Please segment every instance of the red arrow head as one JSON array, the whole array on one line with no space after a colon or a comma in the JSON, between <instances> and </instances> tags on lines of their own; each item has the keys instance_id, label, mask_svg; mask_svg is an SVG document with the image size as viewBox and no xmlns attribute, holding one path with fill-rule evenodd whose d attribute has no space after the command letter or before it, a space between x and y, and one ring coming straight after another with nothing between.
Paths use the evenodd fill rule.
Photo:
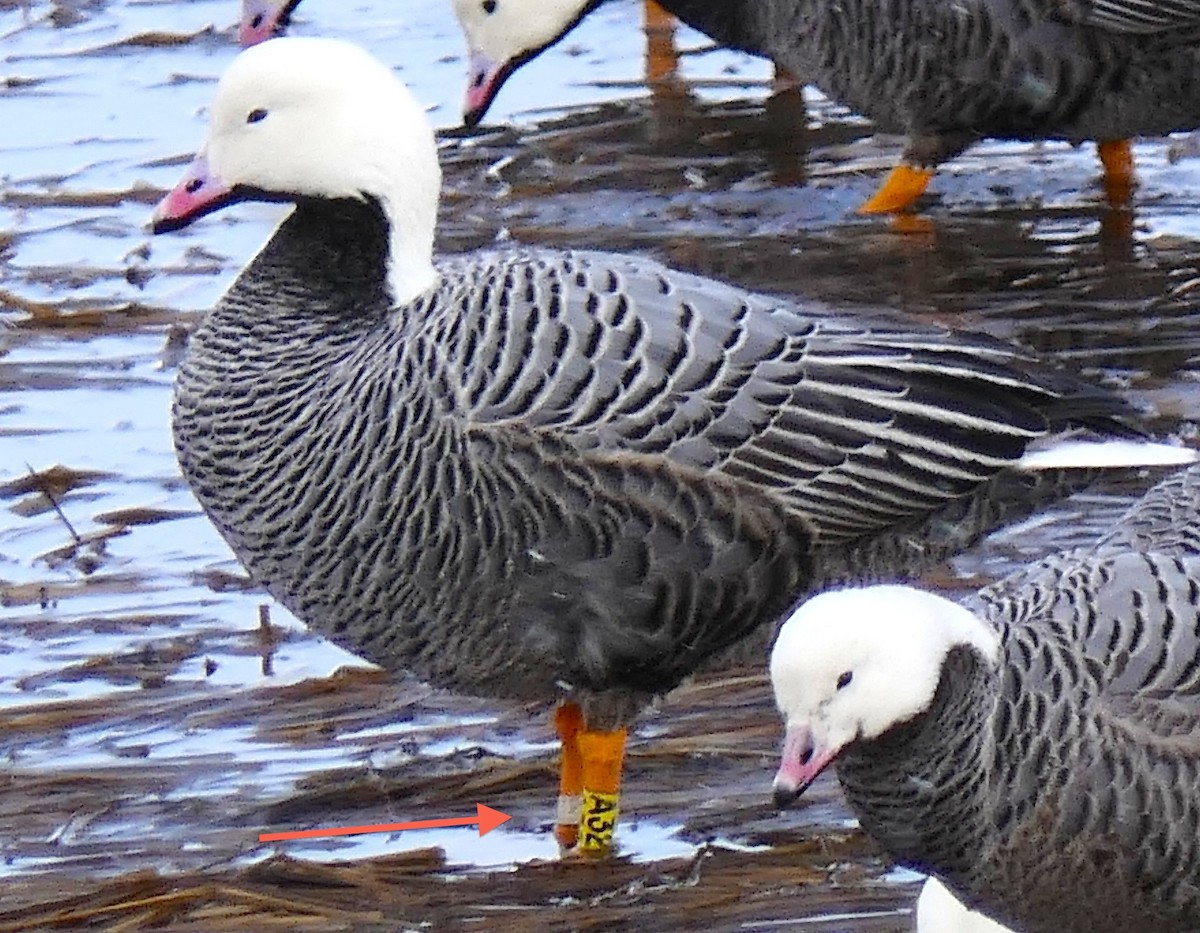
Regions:
<instances>
[{"instance_id":1,"label":"red arrow head","mask_svg":"<svg viewBox=\"0 0 1200 933\"><path fill-rule=\"evenodd\" d=\"M511 819L510 815L481 804L477 804L477 808L479 828L479 835L482 836Z\"/></svg>"}]
</instances>

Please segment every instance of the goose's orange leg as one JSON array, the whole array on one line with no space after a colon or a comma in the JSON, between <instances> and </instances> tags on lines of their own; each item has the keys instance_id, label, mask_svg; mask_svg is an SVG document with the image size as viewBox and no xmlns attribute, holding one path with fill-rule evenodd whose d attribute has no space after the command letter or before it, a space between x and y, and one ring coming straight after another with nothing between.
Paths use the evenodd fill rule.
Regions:
<instances>
[{"instance_id":1,"label":"goose's orange leg","mask_svg":"<svg viewBox=\"0 0 1200 933\"><path fill-rule=\"evenodd\" d=\"M802 88L798 77L795 73L781 65L775 64L773 68L773 72L771 85L772 93L778 93L789 90Z\"/></svg>"},{"instance_id":2,"label":"goose's orange leg","mask_svg":"<svg viewBox=\"0 0 1200 933\"><path fill-rule=\"evenodd\" d=\"M574 703L568 702L560 705L555 712L555 725L561 744L560 786L556 818L555 837L563 850L574 848L577 842L582 808L583 774L578 738L583 726L583 716L580 707Z\"/></svg>"},{"instance_id":3,"label":"goose's orange leg","mask_svg":"<svg viewBox=\"0 0 1200 933\"><path fill-rule=\"evenodd\" d=\"M622 729L610 732L597 732L581 731L578 735L578 744L582 765L583 786L582 799L582 811L579 827L578 849L585 855L598 855L607 853L612 846L618 814L618 799L628 730Z\"/></svg>"},{"instance_id":4,"label":"goose's orange leg","mask_svg":"<svg viewBox=\"0 0 1200 933\"><path fill-rule=\"evenodd\" d=\"M858 214L871 214L894 213L905 209L912 205L925 190L934 174L933 169L925 169L901 163L892 170L874 195L858 208Z\"/></svg>"},{"instance_id":5,"label":"goose's orange leg","mask_svg":"<svg viewBox=\"0 0 1200 933\"><path fill-rule=\"evenodd\" d=\"M1134 181L1134 163L1130 140L1106 140L1098 143L1097 149L1103 168L1103 180L1106 196L1110 205L1114 207L1125 207L1129 204Z\"/></svg>"},{"instance_id":6,"label":"goose's orange leg","mask_svg":"<svg viewBox=\"0 0 1200 933\"><path fill-rule=\"evenodd\" d=\"M645 67L647 84L652 85L674 76L678 70L679 56L674 41L674 33L675 19L653 0L644 0L644 28L647 43Z\"/></svg>"}]
</instances>

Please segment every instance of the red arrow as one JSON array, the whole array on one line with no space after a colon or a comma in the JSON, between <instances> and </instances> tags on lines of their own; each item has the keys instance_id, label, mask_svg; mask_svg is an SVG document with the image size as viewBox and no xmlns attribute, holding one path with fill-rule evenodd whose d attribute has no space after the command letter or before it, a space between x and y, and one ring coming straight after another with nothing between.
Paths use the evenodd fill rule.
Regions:
<instances>
[{"instance_id":1,"label":"red arrow","mask_svg":"<svg viewBox=\"0 0 1200 933\"><path fill-rule=\"evenodd\" d=\"M259 841L264 842L295 839L351 835L381 832L393 832L406 830L474 825L478 824L480 837L484 835L510 819L510 815L481 804L477 804L477 815L473 817L464 817L426 820L408 822L306 830L269 833L260 834Z\"/></svg>"}]
</instances>

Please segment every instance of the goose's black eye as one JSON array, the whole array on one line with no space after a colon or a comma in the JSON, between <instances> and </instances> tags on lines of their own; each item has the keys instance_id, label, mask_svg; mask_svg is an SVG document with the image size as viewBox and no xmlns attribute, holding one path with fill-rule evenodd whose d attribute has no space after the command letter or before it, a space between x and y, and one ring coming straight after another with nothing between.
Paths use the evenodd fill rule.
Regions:
<instances>
[{"instance_id":1,"label":"goose's black eye","mask_svg":"<svg viewBox=\"0 0 1200 933\"><path fill-rule=\"evenodd\" d=\"M256 13L251 20L251 28L258 29L262 24L265 16L261 13Z\"/></svg>"},{"instance_id":2,"label":"goose's black eye","mask_svg":"<svg viewBox=\"0 0 1200 933\"><path fill-rule=\"evenodd\" d=\"M267 110L260 108L256 108L247 115L246 122L247 124L251 124L259 122L266 118L267 114Z\"/></svg>"},{"instance_id":3,"label":"goose's black eye","mask_svg":"<svg viewBox=\"0 0 1200 933\"><path fill-rule=\"evenodd\" d=\"M850 671L846 671L841 674L838 679L836 685L837 689L840 690L844 688L850 684L854 674Z\"/></svg>"},{"instance_id":4,"label":"goose's black eye","mask_svg":"<svg viewBox=\"0 0 1200 933\"><path fill-rule=\"evenodd\" d=\"M497 0L483 0L481 5L484 12L489 15L493 14L497 8Z\"/></svg>"}]
</instances>

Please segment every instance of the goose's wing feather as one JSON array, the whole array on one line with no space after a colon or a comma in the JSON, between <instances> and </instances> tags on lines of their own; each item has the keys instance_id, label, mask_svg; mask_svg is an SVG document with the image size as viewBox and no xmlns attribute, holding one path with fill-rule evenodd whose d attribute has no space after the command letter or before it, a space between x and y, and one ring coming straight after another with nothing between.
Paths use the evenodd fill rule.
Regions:
<instances>
[{"instance_id":1,"label":"goose's wing feather","mask_svg":"<svg viewBox=\"0 0 1200 933\"><path fill-rule=\"evenodd\" d=\"M1184 32L1183 36L1177 35L1170 38L1181 43L1188 36L1194 38L1200 27L1200 3L1195 0L1050 0L1053 10L1073 21L1117 33L1154 35Z\"/></svg>"},{"instance_id":2,"label":"goose's wing feather","mask_svg":"<svg viewBox=\"0 0 1200 933\"><path fill-rule=\"evenodd\" d=\"M1057 663L1044 665L1053 675L1091 683L1100 715L1139 744L1188 742L1193 756L1200 756L1200 602L1200 467L1191 467L1163 480L1136 502L1094 546L1055 556L1018 572L979 594L988 616L1011 632L1019 645L1027 629L1031 639L1059 653ZM1035 649L1025 646L1026 668L1031 668Z\"/></svg>"},{"instance_id":3,"label":"goose's wing feather","mask_svg":"<svg viewBox=\"0 0 1200 933\"><path fill-rule=\"evenodd\" d=\"M1104 403L1053 384L1013 348L989 340L957 337L944 329L847 316L756 295L644 261L602 254L492 257L460 269L438 339L450 349L461 405L474 425L555 432L578 450L597 454L634 453L660 458L680 469L713 471L766 492L810 521L823 541L849 540L924 513L965 494L1022 456L1028 444L1048 431L1048 410Z\"/></svg>"}]
</instances>

